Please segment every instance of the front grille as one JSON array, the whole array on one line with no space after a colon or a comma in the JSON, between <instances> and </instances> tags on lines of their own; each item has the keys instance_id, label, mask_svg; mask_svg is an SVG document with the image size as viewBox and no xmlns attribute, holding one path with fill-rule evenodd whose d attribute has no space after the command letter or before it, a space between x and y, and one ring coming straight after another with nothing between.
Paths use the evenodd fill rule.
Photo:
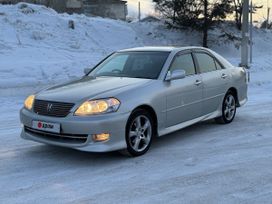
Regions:
<instances>
[{"instance_id":1,"label":"front grille","mask_svg":"<svg viewBox=\"0 0 272 204\"><path fill-rule=\"evenodd\" d=\"M34 112L40 115L50 116L55 117L65 117L69 114L71 109L73 108L74 104L72 103L54 102L50 101L38 100L36 99L34 102L34 109L33 107Z\"/></svg>"},{"instance_id":2,"label":"front grille","mask_svg":"<svg viewBox=\"0 0 272 204\"><path fill-rule=\"evenodd\" d=\"M32 135L42 139L45 139L58 142L76 144L82 144L86 142L88 137L88 135L72 134L64 134L52 133L38 130L27 127L25 127L25 132L32 134Z\"/></svg>"}]
</instances>

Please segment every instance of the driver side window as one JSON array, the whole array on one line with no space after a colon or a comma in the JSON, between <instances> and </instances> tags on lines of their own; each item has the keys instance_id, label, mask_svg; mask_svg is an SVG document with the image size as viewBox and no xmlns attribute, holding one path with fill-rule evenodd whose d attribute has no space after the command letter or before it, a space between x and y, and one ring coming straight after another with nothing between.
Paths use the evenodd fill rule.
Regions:
<instances>
[{"instance_id":1,"label":"driver side window","mask_svg":"<svg viewBox=\"0 0 272 204\"><path fill-rule=\"evenodd\" d=\"M178 70L183 69L185 71L186 75L186 76L195 74L196 72L194 63L193 59L192 54L188 53L189 54L185 54L177 55L174 59L171 65L169 70L171 73L175 70L180 69Z\"/></svg>"},{"instance_id":2,"label":"driver side window","mask_svg":"<svg viewBox=\"0 0 272 204\"><path fill-rule=\"evenodd\" d=\"M114 60L108 61L105 65L104 63L104 67L102 72L105 73L105 72L110 73L117 72L117 73L119 72L123 72L123 70L128 58L128 55L118 55L120 56L116 56ZM101 74L101 72L102 71L98 70L97 75Z\"/></svg>"}]
</instances>

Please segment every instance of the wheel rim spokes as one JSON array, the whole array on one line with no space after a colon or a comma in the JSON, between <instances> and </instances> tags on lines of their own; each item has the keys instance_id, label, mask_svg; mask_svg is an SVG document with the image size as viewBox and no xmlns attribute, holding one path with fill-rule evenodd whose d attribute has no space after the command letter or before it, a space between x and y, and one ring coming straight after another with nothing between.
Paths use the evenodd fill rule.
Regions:
<instances>
[{"instance_id":1,"label":"wheel rim spokes","mask_svg":"<svg viewBox=\"0 0 272 204\"><path fill-rule=\"evenodd\" d=\"M234 117L236 106L234 97L231 95L230 95L226 98L225 105L224 114L227 120L230 120Z\"/></svg>"},{"instance_id":2,"label":"wheel rim spokes","mask_svg":"<svg viewBox=\"0 0 272 204\"><path fill-rule=\"evenodd\" d=\"M129 133L129 141L130 145L135 151L140 152L144 150L149 144L151 139L152 131L152 129L150 121L147 117L142 115L135 118L135 119L132 123Z\"/></svg>"},{"instance_id":3,"label":"wheel rim spokes","mask_svg":"<svg viewBox=\"0 0 272 204\"><path fill-rule=\"evenodd\" d=\"M135 131L130 131L129 136L132 137L136 137L137 136L137 132Z\"/></svg>"},{"instance_id":4,"label":"wheel rim spokes","mask_svg":"<svg viewBox=\"0 0 272 204\"><path fill-rule=\"evenodd\" d=\"M135 138L133 146L134 150L138 150L139 148L139 144L140 146L141 139L140 139L136 137Z\"/></svg>"},{"instance_id":5,"label":"wheel rim spokes","mask_svg":"<svg viewBox=\"0 0 272 204\"><path fill-rule=\"evenodd\" d=\"M138 130L141 126L141 117L137 117L135 120L136 128L138 128Z\"/></svg>"}]
</instances>

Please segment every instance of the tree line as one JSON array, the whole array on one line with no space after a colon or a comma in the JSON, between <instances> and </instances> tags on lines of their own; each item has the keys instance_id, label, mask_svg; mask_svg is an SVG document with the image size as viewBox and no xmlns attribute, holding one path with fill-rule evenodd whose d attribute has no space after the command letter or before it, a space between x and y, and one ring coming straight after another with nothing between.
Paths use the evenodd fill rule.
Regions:
<instances>
[{"instance_id":1,"label":"tree line","mask_svg":"<svg viewBox=\"0 0 272 204\"><path fill-rule=\"evenodd\" d=\"M189 27L193 29L201 31L203 35L202 43L204 47L208 47L208 31L214 27L218 23L222 22L228 17L232 15L234 19L237 29L241 30L242 24L242 16L243 0L153 0L156 4L156 10L160 12L165 18L169 19L168 23L172 26L179 27ZM251 12L255 12L257 9L262 8L262 6L258 6L254 5Z\"/></svg>"}]
</instances>

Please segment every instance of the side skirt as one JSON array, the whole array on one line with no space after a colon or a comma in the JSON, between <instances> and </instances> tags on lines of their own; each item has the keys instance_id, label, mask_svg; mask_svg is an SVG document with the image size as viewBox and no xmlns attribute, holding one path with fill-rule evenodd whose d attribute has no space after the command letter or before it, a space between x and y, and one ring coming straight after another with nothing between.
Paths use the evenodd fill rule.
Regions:
<instances>
[{"instance_id":1,"label":"side skirt","mask_svg":"<svg viewBox=\"0 0 272 204\"><path fill-rule=\"evenodd\" d=\"M201 121L204 121L212 119L220 116L221 115L221 111L217 111L211 113L194 119L178 124L158 131L158 137L171 133L184 128L192 125Z\"/></svg>"}]
</instances>

